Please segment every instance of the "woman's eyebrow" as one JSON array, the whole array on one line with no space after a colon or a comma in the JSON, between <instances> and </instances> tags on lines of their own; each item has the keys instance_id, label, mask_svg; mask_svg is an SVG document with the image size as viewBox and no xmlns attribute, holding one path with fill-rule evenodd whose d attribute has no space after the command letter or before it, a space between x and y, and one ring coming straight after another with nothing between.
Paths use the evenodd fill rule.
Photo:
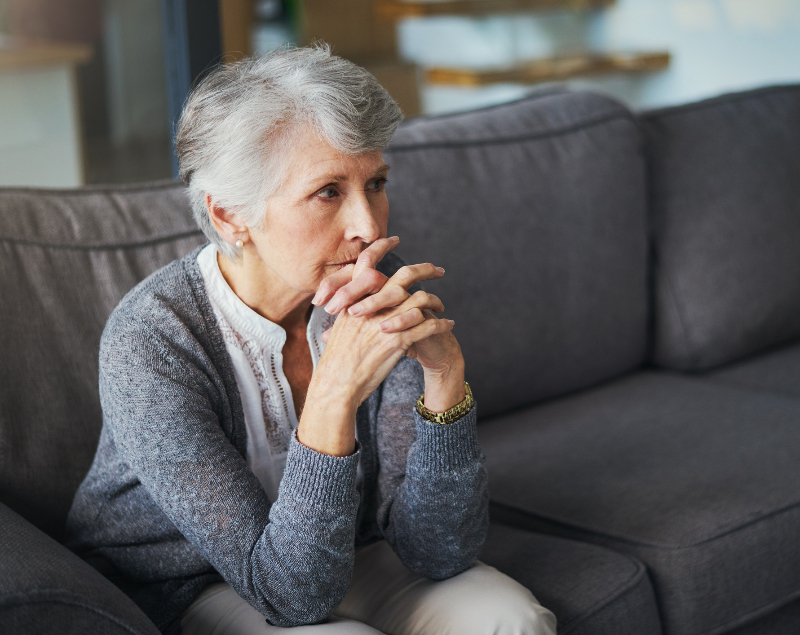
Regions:
<instances>
[{"instance_id":1,"label":"woman's eyebrow","mask_svg":"<svg viewBox=\"0 0 800 635\"><path fill-rule=\"evenodd\" d=\"M335 173L330 173L313 177L310 181L310 184L338 182L348 180L349 176ZM370 178L381 177L385 177L388 173L391 167L387 164L384 164L374 172Z\"/></svg>"}]
</instances>

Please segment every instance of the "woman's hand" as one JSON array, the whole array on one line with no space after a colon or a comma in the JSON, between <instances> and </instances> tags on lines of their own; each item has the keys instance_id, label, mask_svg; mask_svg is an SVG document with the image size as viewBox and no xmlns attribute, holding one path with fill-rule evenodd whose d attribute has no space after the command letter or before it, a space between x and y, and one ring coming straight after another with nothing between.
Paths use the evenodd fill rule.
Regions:
<instances>
[{"instance_id":1,"label":"woman's hand","mask_svg":"<svg viewBox=\"0 0 800 635\"><path fill-rule=\"evenodd\" d=\"M298 439L305 445L320 452L341 456L352 453L354 446L354 421L357 408L382 382L403 355L420 342L448 334L453 326L453 321L436 319L430 312L443 310L440 300L434 296L420 292L410 296L398 306L384 309L364 316L352 316L346 311L341 312L330 330L326 348L319 360L309 386L306 401L298 429ZM399 317L402 321L401 327L392 329L382 328L382 323Z\"/></svg>"},{"instance_id":2,"label":"woman's hand","mask_svg":"<svg viewBox=\"0 0 800 635\"><path fill-rule=\"evenodd\" d=\"M326 305L325 310L332 315L336 315L346 308L351 307L350 315L359 315L352 305L362 298L380 292L390 279L375 269L385 255L398 246L400 238L394 237L377 239L360 254L355 264L349 265L324 279L311 302L315 305ZM403 268L392 277L392 281L407 289L417 282L439 278L444 274L444 270L427 263ZM382 301L372 301L365 313L400 304L409 294L383 295Z\"/></svg>"},{"instance_id":3,"label":"woman's hand","mask_svg":"<svg viewBox=\"0 0 800 635\"><path fill-rule=\"evenodd\" d=\"M430 311L442 312L443 308L438 297L422 292L418 292L410 296L398 306L384 309L367 315L355 317L344 311L340 313L329 335L326 348L319 362L312 381L320 391L331 395L347 394L356 408L372 393L389 373L403 355L413 356L412 349L422 341L449 334L454 321L435 318ZM385 321L400 320L399 325L391 329L384 326Z\"/></svg>"},{"instance_id":4,"label":"woman's hand","mask_svg":"<svg viewBox=\"0 0 800 635\"><path fill-rule=\"evenodd\" d=\"M408 290L417 282L439 278L444 274L444 270L429 263L405 266L400 269L389 279L374 268L385 255L400 243L397 237L377 240L361 254L357 262L326 278L314 299L314 305L327 303L326 310L332 314L338 314L345 310L350 316L367 316L392 307L401 307L411 296L416 298L405 311L384 317L379 327L386 333L399 332L426 319L436 319L431 311L441 312L444 308L436 296L420 291L410 296ZM448 331L416 342L405 351L406 356L417 358L425 372L425 407L441 413L464 399L464 360L456 338ZM331 331L326 331L322 337L326 343Z\"/></svg>"}]
</instances>

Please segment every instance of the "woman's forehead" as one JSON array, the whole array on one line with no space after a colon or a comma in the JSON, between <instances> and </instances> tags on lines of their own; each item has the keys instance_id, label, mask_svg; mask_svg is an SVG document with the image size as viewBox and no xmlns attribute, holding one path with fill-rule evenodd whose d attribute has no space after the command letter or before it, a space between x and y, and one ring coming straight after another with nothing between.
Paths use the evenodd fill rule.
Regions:
<instances>
[{"instance_id":1,"label":"woman's forehead","mask_svg":"<svg viewBox=\"0 0 800 635\"><path fill-rule=\"evenodd\" d=\"M289 164L289 180L300 179L304 181L324 179L331 181L337 181L376 175L387 172L389 167L385 162L380 150L353 155L347 154L341 152L319 137L315 136L306 138L297 143L293 144Z\"/></svg>"}]
</instances>

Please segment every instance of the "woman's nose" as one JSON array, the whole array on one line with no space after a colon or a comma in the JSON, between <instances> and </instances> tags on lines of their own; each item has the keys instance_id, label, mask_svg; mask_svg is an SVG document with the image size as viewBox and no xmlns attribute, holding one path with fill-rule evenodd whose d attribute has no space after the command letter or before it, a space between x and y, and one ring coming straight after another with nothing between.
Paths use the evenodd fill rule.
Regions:
<instances>
[{"instance_id":1,"label":"woman's nose","mask_svg":"<svg viewBox=\"0 0 800 635\"><path fill-rule=\"evenodd\" d=\"M345 239L350 240L360 239L367 243L371 243L380 238L380 227L375 218L375 214L365 193L361 192L351 195L347 205L347 225L345 233Z\"/></svg>"}]
</instances>

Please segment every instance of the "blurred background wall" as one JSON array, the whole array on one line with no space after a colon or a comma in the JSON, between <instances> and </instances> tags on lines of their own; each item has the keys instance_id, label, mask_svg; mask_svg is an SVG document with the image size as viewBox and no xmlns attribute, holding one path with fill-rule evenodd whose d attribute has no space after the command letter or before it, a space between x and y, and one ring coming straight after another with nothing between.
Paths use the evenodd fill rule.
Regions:
<instances>
[{"instance_id":1,"label":"blurred background wall","mask_svg":"<svg viewBox=\"0 0 800 635\"><path fill-rule=\"evenodd\" d=\"M660 73L574 80L570 84L607 91L636 109L682 103L730 91L768 84L800 81L800 0L619 0L606 10L584 13L565 11L542 15L489 16L480 18L446 17L408 19L400 22L398 37L402 56L423 66L502 66L525 60L579 50L620 51L665 50L671 54L670 66ZM441 86L423 88L423 109L431 114L518 98L530 88L509 83L474 90Z\"/></svg>"},{"instance_id":2,"label":"blurred background wall","mask_svg":"<svg viewBox=\"0 0 800 635\"><path fill-rule=\"evenodd\" d=\"M637 109L682 103L730 91L778 83L800 82L800 0L443 0L433 4L414 0L0 0L0 185L74 186L86 183L114 183L169 178L174 174L171 140L174 122L190 86L214 63L236 60L247 54L263 54L286 43L329 42L338 53L367 67L392 93L409 116L458 111L513 99L556 82L606 92Z\"/></svg>"}]
</instances>

